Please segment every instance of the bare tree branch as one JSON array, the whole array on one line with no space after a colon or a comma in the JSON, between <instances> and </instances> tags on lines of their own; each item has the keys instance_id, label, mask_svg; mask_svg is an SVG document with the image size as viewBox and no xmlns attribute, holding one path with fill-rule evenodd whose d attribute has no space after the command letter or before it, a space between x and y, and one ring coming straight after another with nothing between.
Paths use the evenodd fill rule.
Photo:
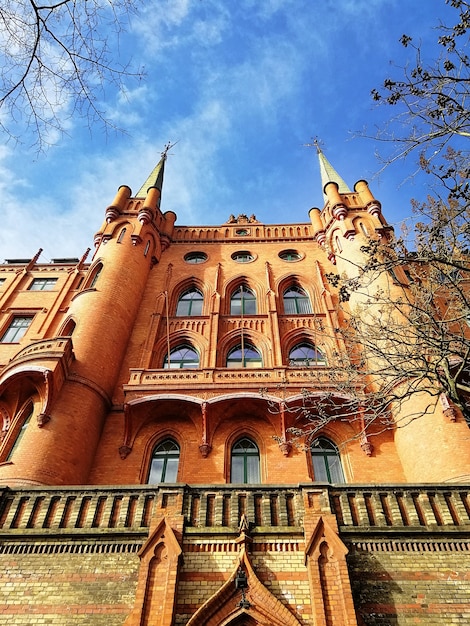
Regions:
<instances>
[{"instance_id":1,"label":"bare tree branch","mask_svg":"<svg viewBox=\"0 0 470 626\"><path fill-rule=\"evenodd\" d=\"M119 35L141 0L67 0L41 5L32 0L0 0L0 127L12 140L21 141L32 136L32 144L42 151L60 135L66 133L72 117L76 116L85 119L90 127L96 121L109 128L114 128L114 124L106 114L100 100L106 85L122 88L124 80L142 77L141 71L130 66L129 61L119 63Z\"/></svg>"}]
</instances>

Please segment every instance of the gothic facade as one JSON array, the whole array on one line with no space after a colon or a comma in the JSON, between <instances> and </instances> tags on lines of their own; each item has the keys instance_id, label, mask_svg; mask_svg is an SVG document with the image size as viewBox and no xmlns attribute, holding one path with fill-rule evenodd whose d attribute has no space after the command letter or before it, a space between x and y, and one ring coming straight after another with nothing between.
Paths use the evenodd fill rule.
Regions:
<instances>
[{"instance_id":1,"label":"gothic facade","mask_svg":"<svg viewBox=\"0 0 470 626\"><path fill-rule=\"evenodd\" d=\"M349 356L339 334L333 331L345 322L337 291L326 278L331 271L347 274L362 261L361 245L372 237L385 237L390 230L379 202L362 179L351 190L320 152L324 207L310 210L308 222L295 224L265 224L254 215L239 214L216 226L178 226L175 213L160 208L165 156L135 196L127 186L120 187L95 238L93 256L40 263L40 253L30 260L13 259L0 266L0 415L2 427L0 457L0 559L1 565L0 624L68 624L145 626L340 625L468 624L470 617L469 551L470 547L470 438L467 424L444 400L402 429L364 423L359 411L351 420L335 414L312 430L316 402L327 393L342 403L330 372ZM397 286L388 274L381 279L392 294L407 282L404 273ZM412 400L415 413L425 401L416 394Z\"/></svg>"}]
</instances>

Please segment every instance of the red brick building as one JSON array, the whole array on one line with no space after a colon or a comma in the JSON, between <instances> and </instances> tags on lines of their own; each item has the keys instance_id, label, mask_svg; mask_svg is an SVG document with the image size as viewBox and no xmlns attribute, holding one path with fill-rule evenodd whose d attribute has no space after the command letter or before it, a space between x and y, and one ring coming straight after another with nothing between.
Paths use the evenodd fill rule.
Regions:
<instances>
[{"instance_id":1,"label":"red brick building","mask_svg":"<svg viewBox=\"0 0 470 626\"><path fill-rule=\"evenodd\" d=\"M0 522L2 578L0 624L237 625L467 624L470 620L469 548L470 544L470 441L468 427L457 413L450 422L443 404L403 429L365 427L360 419L331 419L313 436L294 441L291 428L304 427L302 408L307 387L310 400L335 391L329 372L344 347L334 329L343 322L336 292L325 276L332 271L346 273L362 261L361 244L371 236L381 236L389 229L380 205L363 180L351 191L323 156L319 155L326 205L311 211L308 223L267 225L252 215L231 216L220 226L178 227L175 213L160 210L164 156L135 197L127 186L120 187L97 234L92 259L10 260L0 267L0 417L2 421ZM414 413L423 401L417 393L412 400Z\"/></svg>"}]
</instances>

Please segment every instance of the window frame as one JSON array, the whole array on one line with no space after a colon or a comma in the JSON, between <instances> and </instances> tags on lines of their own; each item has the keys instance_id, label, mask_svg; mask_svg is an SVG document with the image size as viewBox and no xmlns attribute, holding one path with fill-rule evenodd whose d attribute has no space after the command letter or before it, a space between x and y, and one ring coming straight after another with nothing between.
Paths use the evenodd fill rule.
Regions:
<instances>
[{"instance_id":1,"label":"window frame","mask_svg":"<svg viewBox=\"0 0 470 626\"><path fill-rule=\"evenodd\" d=\"M256 257L253 253L247 250L240 250L242 251L237 251L233 253L232 252L231 258L234 262L241 263L250 263L254 261Z\"/></svg>"},{"instance_id":2,"label":"window frame","mask_svg":"<svg viewBox=\"0 0 470 626\"><path fill-rule=\"evenodd\" d=\"M288 355L288 365L292 367L298 367L325 366L327 365L327 361L326 357L321 350L318 349L313 342L304 339L293 345L293 347L289 349ZM315 357L310 359L307 355L305 359L297 358L292 359L292 354L294 351L304 349L312 350L315 353ZM318 354L321 358L316 357Z\"/></svg>"},{"instance_id":3,"label":"window frame","mask_svg":"<svg viewBox=\"0 0 470 626\"><path fill-rule=\"evenodd\" d=\"M0 344L18 344L25 335L31 326L35 315L26 313L24 314L18 313L14 313L10 318L9 322L0 338ZM15 334L13 336L12 340L6 339L8 334L15 328L15 320L29 320L29 323L27 325L17 326Z\"/></svg>"},{"instance_id":4,"label":"window frame","mask_svg":"<svg viewBox=\"0 0 470 626\"><path fill-rule=\"evenodd\" d=\"M198 288L193 286L181 292L177 302L175 314L176 317L195 317L202 316L203 313L204 299L203 293ZM189 303L187 312L182 312L181 310L183 301ZM192 312L194 307L194 303L200 303L200 311L195 313ZM190 294L201 296L198 298L186 298L186 296L192 295Z\"/></svg>"},{"instance_id":5,"label":"window frame","mask_svg":"<svg viewBox=\"0 0 470 626\"><path fill-rule=\"evenodd\" d=\"M311 315L313 312L312 304L308 293L304 288L294 282L283 291L283 307L285 315ZM285 305L289 303L294 303L295 311L290 311L288 306ZM290 293L300 294L296 296L285 296ZM301 303L307 306L302 307Z\"/></svg>"},{"instance_id":6,"label":"window frame","mask_svg":"<svg viewBox=\"0 0 470 626\"><path fill-rule=\"evenodd\" d=\"M250 341L243 341L243 346L241 342L236 344L229 349L225 361L225 367L228 369L258 369L263 368L263 356L260 350ZM239 351L242 353L240 359L231 361L231 355ZM259 358L247 357L247 350L257 354ZM252 367L246 365L250 363L254 364ZM233 362L233 365L229 364Z\"/></svg>"},{"instance_id":7,"label":"window frame","mask_svg":"<svg viewBox=\"0 0 470 626\"><path fill-rule=\"evenodd\" d=\"M235 316L257 315L258 311L257 298L255 292L245 284L241 284L232 291L230 298L230 315ZM240 311L234 311L234 304L238 302L240 303ZM254 302L254 311L247 311ZM238 293L240 293L240 298L236 297ZM243 294L251 296L247 298Z\"/></svg>"},{"instance_id":8,"label":"window frame","mask_svg":"<svg viewBox=\"0 0 470 626\"><path fill-rule=\"evenodd\" d=\"M342 464L341 457L338 447L333 441L324 435L320 435L311 442L309 448L310 457L312 468L312 476L314 482L327 482L330 484L342 484L346 483L344 469ZM325 447L316 446L316 442L322 442ZM336 476L333 476L332 469L334 467ZM332 478L338 478L338 480L332 480ZM324 472L325 476L322 475Z\"/></svg>"},{"instance_id":9,"label":"window frame","mask_svg":"<svg viewBox=\"0 0 470 626\"><path fill-rule=\"evenodd\" d=\"M200 355L198 351L191 343L188 342L179 344L170 349L170 362L168 365L168 353L165 354L163 361L162 368L170 370L181 369L200 369ZM185 359L184 358L178 359L172 359L172 355L185 349L197 355L198 358L197 365L195 360ZM194 365L187 366L187 364L194 364ZM176 367L175 364L179 364Z\"/></svg>"},{"instance_id":10,"label":"window frame","mask_svg":"<svg viewBox=\"0 0 470 626\"><path fill-rule=\"evenodd\" d=\"M243 435L236 440L232 445L230 451L230 483L250 485L261 484L261 456L259 447L253 439L247 435ZM243 459L242 463L243 481L234 481L234 473L240 469L235 467L234 466L234 459ZM235 448L245 441L251 443L250 447L245 447L243 451L237 452ZM253 480L249 480L249 475L253 470L255 468L257 481ZM250 468L248 459L257 459L256 465ZM255 452L251 452L248 450L255 450Z\"/></svg>"},{"instance_id":11,"label":"window frame","mask_svg":"<svg viewBox=\"0 0 470 626\"><path fill-rule=\"evenodd\" d=\"M200 264L205 262L208 260L208 256L205 252L199 251L194 251L186 254L183 258L186 263L191 264Z\"/></svg>"},{"instance_id":12,"label":"window frame","mask_svg":"<svg viewBox=\"0 0 470 626\"><path fill-rule=\"evenodd\" d=\"M181 455L181 447L175 439L171 437L167 437L154 446L150 458L149 467L146 484L171 484L177 482ZM160 476L161 480L157 482L151 482L152 470L156 464L157 459L163 459L162 467L160 471ZM166 480L166 476L168 471L168 460L177 459L174 480ZM173 448L163 449L165 445L167 446L171 444Z\"/></svg>"},{"instance_id":13,"label":"window frame","mask_svg":"<svg viewBox=\"0 0 470 626\"><path fill-rule=\"evenodd\" d=\"M28 291L53 291L53 289L57 283L58 279L57 277L49 278L37 277L33 278L28 288ZM40 285L43 284L39 288L35 288L36 285Z\"/></svg>"}]
</instances>

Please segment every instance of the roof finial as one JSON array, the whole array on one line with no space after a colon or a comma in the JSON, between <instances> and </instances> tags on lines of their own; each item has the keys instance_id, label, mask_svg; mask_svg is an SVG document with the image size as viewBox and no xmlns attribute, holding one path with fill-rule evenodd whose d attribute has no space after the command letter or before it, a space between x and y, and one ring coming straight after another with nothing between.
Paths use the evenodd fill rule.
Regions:
<instances>
[{"instance_id":1,"label":"roof finial","mask_svg":"<svg viewBox=\"0 0 470 626\"><path fill-rule=\"evenodd\" d=\"M307 143L302 145L305 147L314 147L319 155L322 151L321 146L324 143L316 136L311 138L312 143Z\"/></svg>"},{"instance_id":2,"label":"roof finial","mask_svg":"<svg viewBox=\"0 0 470 626\"><path fill-rule=\"evenodd\" d=\"M172 144L169 140L161 153L161 158L166 160L168 154L172 147L173 148L179 141L179 140L173 143Z\"/></svg>"},{"instance_id":3,"label":"roof finial","mask_svg":"<svg viewBox=\"0 0 470 626\"><path fill-rule=\"evenodd\" d=\"M350 193L350 190L348 186L342 178L329 162L323 152L321 145L323 142L316 137L312 139L312 143L302 144L307 147L313 147L316 149L319 160L321 180L323 190L325 189L325 185L331 182L335 182L338 186L339 193Z\"/></svg>"},{"instance_id":4,"label":"roof finial","mask_svg":"<svg viewBox=\"0 0 470 626\"><path fill-rule=\"evenodd\" d=\"M135 196L137 198L146 197L149 187L157 187L162 191L164 169L164 165L167 157L171 148L175 146L177 142L172 143L168 142L161 153L161 157L159 162L150 174Z\"/></svg>"}]
</instances>

